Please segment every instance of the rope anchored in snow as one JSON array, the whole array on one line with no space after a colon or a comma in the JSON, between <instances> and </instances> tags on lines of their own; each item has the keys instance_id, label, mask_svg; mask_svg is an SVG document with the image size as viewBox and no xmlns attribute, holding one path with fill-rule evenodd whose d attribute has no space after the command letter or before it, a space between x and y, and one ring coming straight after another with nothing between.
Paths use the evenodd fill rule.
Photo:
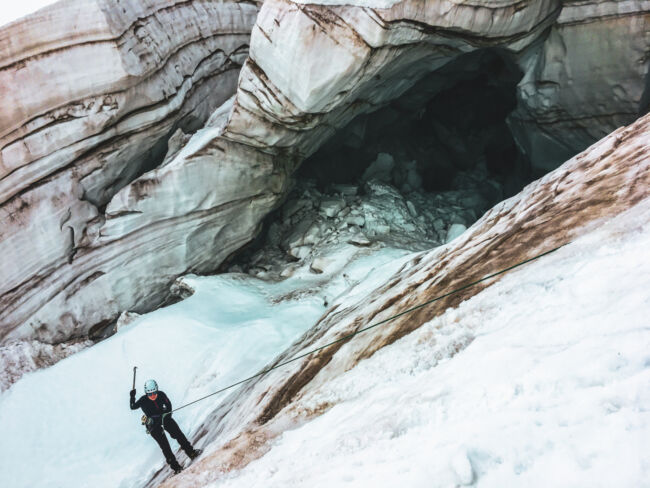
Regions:
<instances>
[{"instance_id":1,"label":"rope anchored in snow","mask_svg":"<svg viewBox=\"0 0 650 488\"><path fill-rule=\"evenodd\" d=\"M486 276L480 279L429 300L382 320L326 344L265 369L253 375L229 385L209 394L176 408L169 412L162 414L163 420L165 416L235 387L264 375L271 371L315 353L333 345L346 341L357 335L382 325L395 319L413 312L440 300L460 292L478 284L535 260L550 254L565 246L565 244L530 258L504 269Z\"/></svg>"}]
</instances>

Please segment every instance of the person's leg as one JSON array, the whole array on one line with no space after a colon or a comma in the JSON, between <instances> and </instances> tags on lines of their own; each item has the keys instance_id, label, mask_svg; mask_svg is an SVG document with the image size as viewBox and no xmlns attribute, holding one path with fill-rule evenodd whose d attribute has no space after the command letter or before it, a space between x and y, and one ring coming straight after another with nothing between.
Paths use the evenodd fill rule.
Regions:
<instances>
[{"instance_id":1,"label":"person's leg","mask_svg":"<svg viewBox=\"0 0 650 488\"><path fill-rule=\"evenodd\" d=\"M151 435L160 447L169 466L175 471L181 468L171 449L170 445L162 427L157 427L159 428L154 428L150 431Z\"/></svg>"},{"instance_id":2,"label":"person's leg","mask_svg":"<svg viewBox=\"0 0 650 488\"><path fill-rule=\"evenodd\" d=\"M165 430L169 433L171 437L178 441L179 444L189 457L191 458L195 457L195 450L186 437L180 429L180 428L173 418L169 417L165 419L164 424Z\"/></svg>"}]
</instances>

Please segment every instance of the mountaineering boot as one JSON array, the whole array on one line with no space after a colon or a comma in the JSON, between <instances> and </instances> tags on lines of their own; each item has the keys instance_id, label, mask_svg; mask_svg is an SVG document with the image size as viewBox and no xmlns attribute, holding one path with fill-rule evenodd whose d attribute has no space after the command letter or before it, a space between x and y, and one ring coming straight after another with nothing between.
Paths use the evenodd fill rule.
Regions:
<instances>
[{"instance_id":1,"label":"mountaineering boot","mask_svg":"<svg viewBox=\"0 0 650 488\"><path fill-rule=\"evenodd\" d=\"M180 473L183 469L181 465L175 460L169 463L170 468L174 471L175 475L176 474Z\"/></svg>"},{"instance_id":2,"label":"mountaineering boot","mask_svg":"<svg viewBox=\"0 0 650 488\"><path fill-rule=\"evenodd\" d=\"M193 450L187 453L187 454L190 459L193 460L197 458L203 452L202 449L191 449Z\"/></svg>"}]
</instances>

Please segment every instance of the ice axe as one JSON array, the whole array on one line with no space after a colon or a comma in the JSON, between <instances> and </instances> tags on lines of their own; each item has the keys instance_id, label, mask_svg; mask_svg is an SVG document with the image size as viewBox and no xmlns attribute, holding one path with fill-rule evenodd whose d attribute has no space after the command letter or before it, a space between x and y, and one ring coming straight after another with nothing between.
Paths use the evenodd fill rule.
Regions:
<instances>
[{"instance_id":1,"label":"ice axe","mask_svg":"<svg viewBox=\"0 0 650 488\"><path fill-rule=\"evenodd\" d=\"M136 373L137 367L138 366L134 366L133 369L133 385L132 389L135 390Z\"/></svg>"}]
</instances>

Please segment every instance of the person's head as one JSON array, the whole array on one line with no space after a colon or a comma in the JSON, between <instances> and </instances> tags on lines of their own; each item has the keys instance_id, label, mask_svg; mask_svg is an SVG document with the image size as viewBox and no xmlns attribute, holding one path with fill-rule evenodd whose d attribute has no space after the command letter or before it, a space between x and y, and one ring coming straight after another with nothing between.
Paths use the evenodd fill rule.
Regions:
<instances>
[{"instance_id":1,"label":"person's head","mask_svg":"<svg viewBox=\"0 0 650 488\"><path fill-rule=\"evenodd\" d=\"M157 397L158 390L158 386L155 380L152 379L145 381L144 388L145 393L151 400L155 400Z\"/></svg>"}]
</instances>

